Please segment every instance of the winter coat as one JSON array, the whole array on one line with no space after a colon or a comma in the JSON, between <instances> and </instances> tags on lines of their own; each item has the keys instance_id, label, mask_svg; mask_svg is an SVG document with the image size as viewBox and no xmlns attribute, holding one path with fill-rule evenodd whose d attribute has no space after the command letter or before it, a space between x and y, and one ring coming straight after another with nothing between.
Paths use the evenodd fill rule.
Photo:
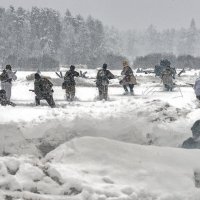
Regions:
<instances>
[{"instance_id":1,"label":"winter coat","mask_svg":"<svg viewBox=\"0 0 200 200\"><path fill-rule=\"evenodd\" d=\"M173 86L173 74L171 70L164 70L161 76L161 78L163 82L164 85L167 85L171 87Z\"/></svg>"},{"instance_id":2,"label":"winter coat","mask_svg":"<svg viewBox=\"0 0 200 200\"><path fill-rule=\"evenodd\" d=\"M120 84L125 85L133 84L133 85L137 84L135 76L134 77L132 69L128 66L124 67L121 73L121 75L122 75L124 76L122 80L121 79Z\"/></svg>"},{"instance_id":3,"label":"winter coat","mask_svg":"<svg viewBox=\"0 0 200 200\"><path fill-rule=\"evenodd\" d=\"M39 80L35 80L34 85L34 91L36 95L37 96L41 98L45 98L50 95L52 95L53 91L52 88L53 84L46 78L40 78Z\"/></svg>"},{"instance_id":4,"label":"winter coat","mask_svg":"<svg viewBox=\"0 0 200 200\"><path fill-rule=\"evenodd\" d=\"M96 79L97 79L96 82L96 86L99 87L103 85L107 85L109 84L109 80L112 79L114 79L114 75L108 70L106 70L102 69L98 71Z\"/></svg>"},{"instance_id":5,"label":"winter coat","mask_svg":"<svg viewBox=\"0 0 200 200\"><path fill-rule=\"evenodd\" d=\"M71 70L67 71L64 77L64 81L63 85L69 86L73 86L77 84L76 83L74 77L78 77L79 75L80 74L76 71Z\"/></svg>"},{"instance_id":6,"label":"winter coat","mask_svg":"<svg viewBox=\"0 0 200 200\"><path fill-rule=\"evenodd\" d=\"M200 77L196 79L194 86L194 88L196 96L200 96Z\"/></svg>"}]
</instances>

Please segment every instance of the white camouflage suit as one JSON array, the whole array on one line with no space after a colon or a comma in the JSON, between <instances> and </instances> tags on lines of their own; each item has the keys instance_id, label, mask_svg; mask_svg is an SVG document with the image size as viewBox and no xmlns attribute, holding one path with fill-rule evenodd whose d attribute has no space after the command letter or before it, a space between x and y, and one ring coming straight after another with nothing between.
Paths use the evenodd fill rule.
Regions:
<instances>
[{"instance_id":1,"label":"white camouflage suit","mask_svg":"<svg viewBox=\"0 0 200 200\"><path fill-rule=\"evenodd\" d=\"M8 79L6 80L1 80L1 89L5 90L6 92L6 94L7 100L11 101L10 100L11 96L12 80L16 80L17 78L17 77L13 71L12 70L8 70L7 68L6 72L8 76Z\"/></svg>"}]
</instances>

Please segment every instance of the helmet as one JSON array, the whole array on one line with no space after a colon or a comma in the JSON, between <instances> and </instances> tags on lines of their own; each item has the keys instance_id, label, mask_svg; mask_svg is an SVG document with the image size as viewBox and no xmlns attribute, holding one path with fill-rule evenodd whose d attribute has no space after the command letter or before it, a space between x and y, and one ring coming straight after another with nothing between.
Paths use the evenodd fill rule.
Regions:
<instances>
[{"instance_id":1,"label":"helmet","mask_svg":"<svg viewBox=\"0 0 200 200\"><path fill-rule=\"evenodd\" d=\"M193 125L191 128L193 135L193 137L198 138L200 135L200 120L197 120Z\"/></svg>"},{"instance_id":2,"label":"helmet","mask_svg":"<svg viewBox=\"0 0 200 200\"><path fill-rule=\"evenodd\" d=\"M6 65L6 69L8 70L11 70L11 65Z\"/></svg>"},{"instance_id":3,"label":"helmet","mask_svg":"<svg viewBox=\"0 0 200 200\"><path fill-rule=\"evenodd\" d=\"M105 70L107 69L107 65L108 64L104 63L102 68Z\"/></svg>"},{"instance_id":4,"label":"helmet","mask_svg":"<svg viewBox=\"0 0 200 200\"><path fill-rule=\"evenodd\" d=\"M41 78L42 77L38 74L40 73L35 73L35 79L37 80Z\"/></svg>"},{"instance_id":5,"label":"helmet","mask_svg":"<svg viewBox=\"0 0 200 200\"><path fill-rule=\"evenodd\" d=\"M73 65L71 65L70 68L70 70L75 70L75 66Z\"/></svg>"}]
</instances>

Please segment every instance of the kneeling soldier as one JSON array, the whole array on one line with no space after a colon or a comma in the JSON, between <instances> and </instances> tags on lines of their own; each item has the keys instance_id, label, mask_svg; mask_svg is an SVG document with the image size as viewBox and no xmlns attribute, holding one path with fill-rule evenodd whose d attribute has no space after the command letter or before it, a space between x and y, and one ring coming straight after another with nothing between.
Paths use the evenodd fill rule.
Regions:
<instances>
[{"instance_id":1,"label":"kneeling soldier","mask_svg":"<svg viewBox=\"0 0 200 200\"><path fill-rule=\"evenodd\" d=\"M41 76L37 73L35 74L34 91L36 95L35 99L36 105L36 106L40 105L40 100L44 99L45 100L46 100L50 107L54 108L55 107L55 103L53 97L53 90L52 88L53 84L46 78L41 78Z\"/></svg>"}]
</instances>

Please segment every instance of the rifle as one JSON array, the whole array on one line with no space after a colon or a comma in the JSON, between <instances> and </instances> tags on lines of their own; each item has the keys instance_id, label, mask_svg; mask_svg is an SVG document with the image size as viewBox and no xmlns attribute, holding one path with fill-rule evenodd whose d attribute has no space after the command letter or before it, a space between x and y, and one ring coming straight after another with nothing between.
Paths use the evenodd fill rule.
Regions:
<instances>
[{"instance_id":1,"label":"rifle","mask_svg":"<svg viewBox=\"0 0 200 200\"><path fill-rule=\"evenodd\" d=\"M28 89L30 90L29 91L34 92L36 91L32 89Z\"/></svg>"},{"instance_id":2,"label":"rifle","mask_svg":"<svg viewBox=\"0 0 200 200\"><path fill-rule=\"evenodd\" d=\"M192 86L190 87L194 87L194 84L186 83L186 84Z\"/></svg>"},{"instance_id":3,"label":"rifle","mask_svg":"<svg viewBox=\"0 0 200 200\"><path fill-rule=\"evenodd\" d=\"M185 69L183 68L178 74L179 78L181 74L184 73L185 73Z\"/></svg>"}]
</instances>

